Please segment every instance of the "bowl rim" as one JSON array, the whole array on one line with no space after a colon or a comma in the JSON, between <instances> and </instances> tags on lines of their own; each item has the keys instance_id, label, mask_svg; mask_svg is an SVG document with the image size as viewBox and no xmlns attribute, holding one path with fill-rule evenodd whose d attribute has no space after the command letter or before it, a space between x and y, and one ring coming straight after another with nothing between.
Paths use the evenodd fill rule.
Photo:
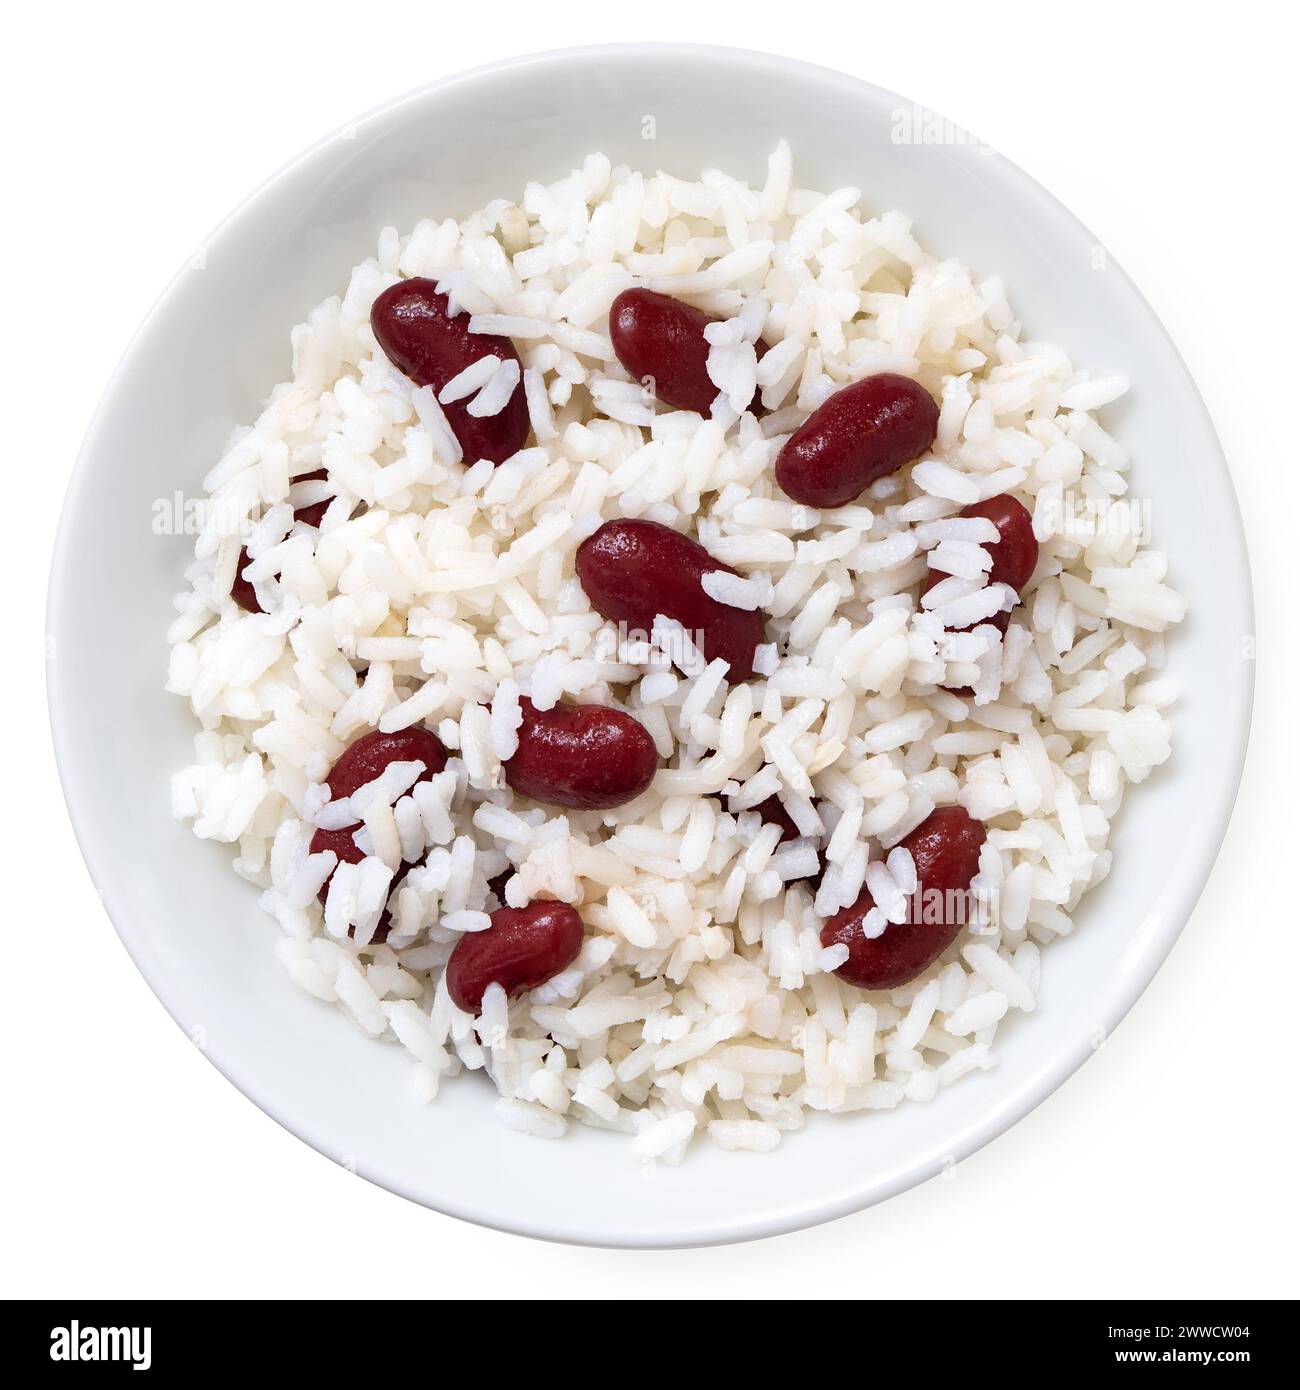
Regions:
<instances>
[{"instance_id":1,"label":"bowl rim","mask_svg":"<svg viewBox=\"0 0 1300 1390\"><path fill-rule=\"evenodd\" d=\"M378 103L319 138L259 182L200 243L210 248L273 188L353 128L376 117L396 118L403 108L484 77L577 62L692 59L763 66L770 74L832 85L852 95L930 110L876 83L822 65L754 49L708 44L657 42L622 42L562 47L514 55L440 77ZM567 1244L612 1248L687 1248L755 1240L828 1222L894 1196L930 1176L914 1168L868 1180L842 1198L812 1200L798 1210L750 1216L741 1227L709 1228L575 1234L543 1216L534 1221L495 1219L493 1212L459 1202L455 1193L432 1195L381 1173L366 1171L365 1179L418 1204L485 1228ZM1241 713L1237 726L1223 734L1230 747L1229 772L1200 819L1209 853L1175 885L1172 904L1096 1015L1108 1037L1144 991L1186 925L1218 857L1237 796L1247 750L1253 707L1255 662L1243 660L1236 696ZM56 631L70 572L69 537L113 399L153 321L187 282L188 260L172 276L129 339L98 401L68 480L51 557L46 606L46 633ZM1180 352L1141 290L1112 256L1108 266L1149 321L1200 412L1197 423L1232 506L1223 519L1226 571L1239 575L1238 605L1252 634L1255 616L1250 561L1240 506L1217 430ZM114 877L112 860L95 829L77 768L66 754L75 701L60 679L58 664L46 662L47 699L54 752L64 798L82 858L94 884L106 884ZM953 1136L947 1147L955 1161L967 1158L1020 1120L1059 1088L1094 1051L1085 1039L1025 1084L1023 1091ZM258 1077L227 1061L216 1044L203 1049L204 1057L266 1115L328 1158L334 1146L304 1115L287 1117L285 1099L268 1095ZM153 968L142 948L142 935L127 913L115 914L111 904L116 895L101 890L103 907L129 956L177 1027L187 1030L165 971ZM1066 220L1090 236L1085 224L1037 180L991 146L981 152L1019 186L1038 212Z\"/></svg>"}]
</instances>

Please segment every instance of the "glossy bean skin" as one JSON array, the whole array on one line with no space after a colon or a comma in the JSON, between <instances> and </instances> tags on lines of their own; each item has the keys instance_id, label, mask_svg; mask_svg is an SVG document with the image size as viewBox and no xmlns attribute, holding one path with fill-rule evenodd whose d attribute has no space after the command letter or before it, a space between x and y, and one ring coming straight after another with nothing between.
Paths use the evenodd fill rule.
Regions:
<instances>
[{"instance_id":1,"label":"glossy bean skin","mask_svg":"<svg viewBox=\"0 0 1300 1390\"><path fill-rule=\"evenodd\" d=\"M238 605L249 612L263 612L252 583L243 577L243 570L250 561L245 548L241 548L236 567L236 576L231 588L231 596ZM295 510L294 519L313 527L318 527L330 500L330 498ZM325 480L329 477L326 469L320 469L296 478L294 482Z\"/></svg>"},{"instance_id":2,"label":"glossy bean skin","mask_svg":"<svg viewBox=\"0 0 1300 1390\"><path fill-rule=\"evenodd\" d=\"M635 718L621 711L603 706L561 702L548 710L538 710L526 696L520 702L523 719L518 731L518 750L504 765L505 779L514 790L545 804L585 810L607 809L630 802L647 789L658 767L659 756L651 735Z\"/></svg>"},{"instance_id":3,"label":"glossy bean skin","mask_svg":"<svg viewBox=\"0 0 1300 1390\"><path fill-rule=\"evenodd\" d=\"M935 441L939 410L931 395L915 381L894 373L877 373L832 394L786 442L776 460L777 483L792 500L817 508L833 508L852 503L874 482L924 454Z\"/></svg>"},{"instance_id":4,"label":"glossy bean skin","mask_svg":"<svg viewBox=\"0 0 1300 1390\"><path fill-rule=\"evenodd\" d=\"M988 582L1006 584L1019 594L1031 578L1038 560L1039 546L1034 534L1032 516L1025 506L1011 495L1003 493L968 506L959 514L966 518L982 518L993 522L999 532L998 541L985 543L994 557Z\"/></svg>"},{"instance_id":5,"label":"glossy bean skin","mask_svg":"<svg viewBox=\"0 0 1300 1390\"><path fill-rule=\"evenodd\" d=\"M477 1015L481 1009L483 996L489 985L499 984L511 999L542 984L569 966L581 951L585 928L577 911L565 903L538 900L521 909L503 907L492 913L487 930L465 934L453 949L446 968L448 994L459 1009Z\"/></svg>"},{"instance_id":6,"label":"glossy bean skin","mask_svg":"<svg viewBox=\"0 0 1300 1390\"><path fill-rule=\"evenodd\" d=\"M855 903L826 920L821 933L822 946L847 945L851 954L835 973L847 982L865 989L889 989L905 984L926 970L956 938L965 924L964 913L943 910L943 901L930 895L964 892L978 871L980 850L986 838L985 827L959 806L940 807L900 842L911 852L917 870L918 892L909 903L909 920L899 924L889 923L879 937L867 939L862 932L863 917L875 905L869 891L864 890ZM921 922L910 921L919 901Z\"/></svg>"},{"instance_id":7,"label":"glossy bean skin","mask_svg":"<svg viewBox=\"0 0 1300 1390\"><path fill-rule=\"evenodd\" d=\"M374 730L353 742L337 760L327 779L332 801L349 796L361 786L379 776L390 763L397 761L423 761L426 768L416 781L427 781L444 768L447 760L446 750L436 736L426 729L417 726L391 733ZM360 863L364 856L352 837L361 822L333 830L316 828L308 848L312 854L333 850L340 862ZM386 909L372 940L378 942L387 938L390 915ZM410 866L403 864L399 869L390 888L390 896ZM327 898L329 884L328 878L318 894L322 906Z\"/></svg>"},{"instance_id":8,"label":"glossy bean skin","mask_svg":"<svg viewBox=\"0 0 1300 1390\"><path fill-rule=\"evenodd\" d=\"M444 769L447 758L446 750L435 734L421 726L413 726L393 732L372 730L351 743L339 757L326 780L333 801L349 796L362 786L376 778L393 762L423 761L427 771L417 780L425 781Z\"/></svg>"},{"instance_id":9,"label":"glossy bean skin","mask_svg":"<svg viewBox=\"0 0 1300 1390\"><path fill-rule=\"evenodd\" d=\"M371 325L381 349L397 369L419 386L431 386L436 393L464 369L487 354L503 360L520 360L510 338L469 332L469 313L450 314L447 296L438 293L435 281L419 277L400 281L380 294L372 306ZM485 458L499 464L523 447L529 431L529 417L521 381L503 410L491 417L474 417L467 412L471 397L441 407L463 450L466 466Z\"/></svg>"},{"instance_id":10,"label":"glossy bean skin","mask_svg":"<svg viewBox=\"0 0 1300 1390\"><path fill-rule=\"evenodd\" d=\"M998 531L998 540L983 544L991 553L993 561L987 582L1006 584L1019 594L1032 576L1037 563L1039 548L1033 529L1032 516L1022 503L1009 494L1000 494L963 508L959 515L963 518L979 518L992 521ZM922 591L927 592L949 576L940 571L931 570ZM992 622L1005 632L1010 615L1007 611L985 621ZM970 631L969 627L955 630Z\"/></svg>"},{"instance_id":11,"label":"glossy bean skin","mask_svg":"<svg viewBox=\"0 0 1300 1390\"><path fill-rule=\"evenodd\" d=\"M694 411L707 418L719 391L707 374L708 343L703 330L719 319L683 301L646 289L634 288L622 292L612 304L609 316L610 339L619 362L637 381L652 381L655 397L675 409ZM756 414L762 410L758 391L749 409ZM761 341L754 345L760 360L768 346Z\"/></svg>"},{"instance_id":12,"label":"glossy bean skin","mask_svg":"<svg viewBox=\"0 0 1300 1390\"><path fill-rule=\"evenodd\" d=\"M677 621L698 641L707 660L727 660L729 683L752 678L755 649L765 641L764 616L760 610L747 611L724 605L708 595L701 586L702 575L711 572L737 573L730 567L712 558L700 543L662 524L638 518L606 522L579 546L576 557L577 575L593 607L604 617L648 634L658 613Z\"/></svg>"},{"instance_id":13,"label":"glossy bean skin","mask_svg":"<svg viewBox=\"0 0 1300 1390\"><path fill-rule=\"evenodd\" d=\"M983 543L993 556L988 583L1006 583L1019 594L1032 575L1037 563L1038 543L1034 534L1031 514L1020 502L1009 494L1000 494L963 508L959 516L971 518L978 517L993 521L999 532L998 541ZM1011 620L1011 610L997 612L980 623L947 630L967 633L982 624L991 624L1004 636ZM931 569L922 587L922 595L950 576ZM944 687L952 693L966 697L973 693L971 687Z\"/></svg>"},{"instance_id":14,"label":"glossy bean skin","mask_svg":"<svg viewBox=\"0 0 1300 1390\"><path fill-rule=\"evenodd\" d=\"M1033 575L1034 567L1039 561L1039 542L1033 532L1033 519L1024 503L1017 500L1008 492L1000 492L996 497L970 503L970 507L962 507L962 517L981 517L997 526L997 540L988 542L993 554L993 568L989 572L989 584L1009 584L1019 594Z\"/></svg>"}]
</instances>

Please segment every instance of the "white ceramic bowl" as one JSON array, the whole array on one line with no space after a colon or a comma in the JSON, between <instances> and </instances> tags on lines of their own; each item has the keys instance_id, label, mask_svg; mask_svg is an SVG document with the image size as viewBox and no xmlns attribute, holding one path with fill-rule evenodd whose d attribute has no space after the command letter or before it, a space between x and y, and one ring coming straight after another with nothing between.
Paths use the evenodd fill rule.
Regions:
<instances>
[{"instance_id":1,"label":"white ceramic bowl","mask_svg":"<svg viewBox=\"0 0 1300 1390\"><path fill-rule=\"evenodd\" d=\"M927 1178L997 1135L1060 1084L1132 1005L1181 930L1210 869L1233 804L1249 721L1251 666L1242 649L1253 624L1247 558L1232 486L1209 419L1181 361L1142 297L1067 210L1005 159L969 143L904 143L910 103L846 76L758 53L647 44L540 54L448 79L397 100L308 151L254 194L208 240L203 267L181 271L152 311L109 386L72 479L54 560L49 603L51 713L64 789L88 866L130 954L181 1027L201 1030L209 1058L259 1106L318 1149L395 1192L465 1219L532 1235L600 1245L689 1245L774 1234L856 1210ZM422 215L462 214L499 195L517 196L526 179L556 179L595 148L636 166L694 176L711 165L761 181L769 149L788 137L805 187L861 186L869 208L907 210L924 245L1006 278L1015 308L1035 335L1063 345L1077 363L1125 371L1135 384L1130 403L1107 417L1134 451L1134 492L1150 498L1154 535L1191 610L1171 645L1170 668L1187 693L1177 712L1175 758L1132 794L1114 831L1115 871L1078 913L1078 932L1047 950L1039 1010L1003 1026L996 1069L969 1076L928 1105L908 1104L891 1113L815 1119L771 1156L730 1155L702 1143L682 1167L643 1174L621 1137L581 1129L552 1144L507 1131L492 1113L494 1093L480 1076L455 1080L432 1107L414 1101L403 1050L364 1041L341 1013L297 992L271 954L277 929L230 867L228 847L198 842L169 816L167 775L189 758L193 725L183 701L164 695L164 634L192 541L151 532L154 499L193 495L231 428L254 417L269 386L288 375L288 329L345 281L385 223L408 229Z\"/></svg>"}]
</instances>

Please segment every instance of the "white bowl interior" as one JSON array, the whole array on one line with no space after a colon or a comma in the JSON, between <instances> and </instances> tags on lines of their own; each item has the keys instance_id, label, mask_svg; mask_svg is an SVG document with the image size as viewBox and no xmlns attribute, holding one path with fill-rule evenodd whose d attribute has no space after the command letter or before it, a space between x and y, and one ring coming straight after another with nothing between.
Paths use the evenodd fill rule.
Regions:
<instances>
[{"instance_id":1,"label":"white bowl interior","mask_svg":"<svg viewBox=\"0 0 1300 1390\"><path fill-rule=\"evenodd\" d=\"M209 1057L260 1106L320 1150L395 1191L457 1216L524 1233L599 1244L691 1244L769 1234L852 1210L930 1176L1002 1130L1056 1086L1122 1016L1174 941L1208 873L1234 798L1249 716L1250 670L1241 645L1252 628L1248 569L1230 480L1199 396L1149 308L1084 228L1026 176L998 156L964 143L895 143L899 98L843 76L755 53L650 45L543 55L456 78L401 99L309 152L260 190L210 238L202 268L184 270L158 303L113 380L84 449L67 502L51 583L51 710L64 785L85 856L111 916L144 974L182 1027L201 1031ZM996 1069L965 1078L929 1105L814 1122L770 1156L727 1155L703 1143L680 1169L640 1170L622 1138L581 1129L552 1144L507 1131L491 1112L495 1093L481 1076L451 1081L432 1107L414 1100L404 1052L364 1041L341 1014L297 991L271 954L277 929L230 867L228 847L199 843L169 816L167 776L190 758L193 724L183 702L163 694L166 628L192 539L152 533L156 499L201 496L201 480L232 428L253 418L270 386L289 373L288 330L325 296L340 290L385 223L408 229L420 216L462 214L496 196L518 196L526 180L558 178L594 148L641 168L693 176L712 165L762 181L767 153L780 136L792 141L799 183L818 188L855 184L873 212L897 206L911 214L924 245L1006 279L1014 307L1036 335L1065 346L1077 364L1122 370L1136 383L1131 402L1106 420L1134 450L1134 494L1150 498L1155 537L1191 610L1171 646L1170 669L1183 684L1174 759L1131 795L1114 834L1115 872L1078 912L1078 932L1048 949L1039 1011L1003 1026Z\"/></svg>"}]
</instances>

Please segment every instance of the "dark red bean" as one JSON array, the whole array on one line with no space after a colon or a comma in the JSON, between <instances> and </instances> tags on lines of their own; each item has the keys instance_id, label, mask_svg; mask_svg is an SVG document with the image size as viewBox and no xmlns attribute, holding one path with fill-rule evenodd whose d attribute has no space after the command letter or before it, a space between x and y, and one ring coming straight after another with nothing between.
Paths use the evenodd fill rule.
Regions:
<instances>
[{"instance_id":1,"label":"dark red bean","mask_svg":"<svg viewBox=\"0 0 1300 1390\"><path fill-rule=\"evenodd\" d=\"M479 1013L485 991L491 984L499 984L511 999L542 984L571 965L583 945L584 925L577 911L565 903L535 900L522 909L503 907L492 913L488 930L465 934L453 949L446 968L446 981L449 995L458 1008L473 1015Z\"/></svg>"},{"instance_id":2,"label":"dark red bean","mask_svg":"<svg viewBox=\"0 0 1300 1390\"><path fill-rule=\"evenodd\" d=\"M434 734L421 726L390 733L375 730L364 735L346 748L335 764L326 781L333 801L344 798L381 774L390 763L401 761L421 761L426 765L416 782L427 781L444 768L447 760L446 750ZM315 829L309 848L312 854L333 850L341 863L359 863L365 857L352 836L360 825L358 821L350 826L338 829ZM389 915L386 909L372 940L381 941L388 935ZM402 864L389 890L394 891L411 866ZM328 892L328 878L319 891L319 899L324 905Z\"/></svg>"},{"instance_id":3,"label":"dark red bean","mask_svg":"<svg viewBox=\"0 0 1300 1390\"><path fill-rule=\"evenodd\" d=\"M510 338L469 332L469 313L450 314L447 296L438 293L435 282L425 277L399 281L379 295L371 310L371 325L380 346L391 362L418 386L431 386L436 393L463 370L486 355L518 361L518 354ZM522 448L529 431L529 419L522 381L503 410L490 418L469 415L467 399L441 406L463 450L466 466L484 458L498 464Z\"/></svg>"},{"instance_id":4,"label":"dark red bean","mask_svg":"<svg viewBox=\"0 0 1300 1390\"><path fill-rule=\"evenodd\" d=\"M576 557L577 576L594 608L603 616L649 634L655 616L661 614L680 623L700 646L707 660L722 659L729 662L728 681L744 681L752 677L755 649L765 641L763 613L725 606L708 595L701 586L702 575L713 572L736 574L734 569L712 558L698 542L660 523L638 519L607 522L580 545Z\"/></svg>"},{"instance_id":5,"label":"dark red bean","mask_svg":"<svg viewBox=\"0 0 1300 1390\"><path fill-rule=\"evenodd\" d=\"M1033 530L1032 515L1018 500L1009 494L1000 494L963 508L959 515L964 518L979 518L992 521L999 532L997 540L983 543L992 555L992 563L987 582L1006 584L1019 594L1032 576L1037 563L1039 546ZM923 594L950 576L940 571L931 570L922 589ZM983 621L996 623L1005 633L1010 614L1006 611ZM970 631L970 627L953 630Z\"/></svg>"},{"instance_id":6,"label":"dark red bean","mask_svg":"<svg viewBox=\"0 0 1300 1390\"><path fill-rule=\"evenodd\" d=\"M707 361L710 346L704 336L704 328L720 319L678 299L645 289L628 289L615 298L609 316L611 342L619 362L637 380L650 383L657 398L676 409L694 411L707 417L720 389L708 378ZM762 412L760 394L757 390L749 408L755 415ZM754 345L759 361L769 346L760 340Z\"/></svg>"},{"instance_id":7,"label":"dark red bean","mask_svg":"<svg viewBox=\"0 0 1300 1390\"><path fill-rule=\"evenodd\" d=\"M964 508L960 514L963 518L980 518L992 521L998 530L998 540L984 544L992 553L993 561L988 582L1006 584L1019 594L1031 578L1037 563L1039 547L1034 534L1032 516L1022 503L1009 494L1000 494Z\"/></svg>"},{"instance_id":8,"label":"dark red bean","mask_svg":"<svg viewBox=\"0 0 1300 1390\"><path fill-rule=\"evenodd\" d=\"M426 781L445 767L447 756L445 748L432 732L420 725L391 732L372 730L345 748L326 779L333 801L346 797L377 777L393 762L422 761L427 769L418 781Z\"/></svg>"},{"instance_id":9,"label":"dark red bean","mask_svg":"<svg viewBox=\"0 0 1300 1390\"><path fill-rule=\"evenodd\" d=\"M627 803L645 791L657 770L659 758L652 736L635 718L621 711L603 706L562 702L547 710L538 710L526 696L520 702L524 720L518 729L519 747L504 765L506 780L515 791L546 804L581 809L606 809Z\"/></svg>"},{"instance_id":10,"label":"dark red bean","mask_svg":"<svg viewBox=\"0 0 1300 1390\"><path fill-rule=\"evenodd\" d=\"M910 851L917 870L918 890L908 903L908 920L887 925L881 935L869 940L862 931L863 918L875 903L866 889L855 902L826 921L820 934L823 946L848 945L850 956L836 972L845 981L866 989L888 989L907 983L927 969L956 938L968 919L966 891L978 871L980 850L986 839L985 826L959 806L940 807L900 842Z\"/></svg>"},{"instance_id":11,"label":"dark red bean","mask_svg":"<svg viewBox=\"0 0 1300 1390\"><path fill-rule=\"evenodd\" d=\"M250 561L246 548L241 547L237 560L235 577L231 590L231 597L240 607L251 613L265 612L258 601L253 584L243 576L243 571Z\"/></svg>"},{"instance_id":12,"label":"dark red bean","mask_svg":"<svg viewBox=\"0 0 1300 1390\"><path fill-rule=\"evenodd\" d=\"M1010 621L1011 613L1004 610L971 624L958 628L949 628L944 630L952 632L970 632L977 626L992 625L1005 634ZM921 591L923 595L951 576L939 570L929 570Z\"/></svg>"},{"instance_id":13,"label":"dark red bean","mask_svg":"<svg viewBox=\"0 0 1300 1390\"><path fill-rule=\"evenodd\" d=\"M232 585L231 596L239 606L252 613L263 612L252 583L243 577L243 571L249 562L246 549L241 548L237 562L235 579ZM294 519L313 527L318 527L331 498L294 510ZM295 479L294 482L325 480L329 477L326 469L319 469Z\"/></svg>"},{"instance_id":14,"label":"dark red bean","mask_svg":"<svg viewBox=\"0 0 1300 1390\"><path fill-rule=\"evenodd\" d=\"M1031 514L1020 502L1009 494L1001 494L963 508L959 516L992 520L1000 533L996 541L983 543L993 557L988 583L1006 583L1019 594L1032 575L1037 563L1038 543L1034 534ZM1003 610L977 623L947 630L958 632L969 632L978 626L990 623L1005 635L1010 622L1011 610ZM922 587L922 596L950 576L938 570L931 570ZM944 687L952 693L966 697L973 695L972 687Z\"/></svg>"},{"instance_id":15,"label":"dark red bean","mask_svg":"<svg viewBox=\"0 0 1300 1390\"><path fill-rule=\"evenodd\" d=\"M853 502L873 483L927 452L936 437L939 411L931 395L915 381L895 373L879 373L833 393L786 442L776 461L776 480L791 499L818 508L834 508Z\"/></svg>"},{"instance_id":16,"label":"dark red bean","mask_svg":"<svg viewBox=\"0 0 1300 1390\"><path fill-rule=\"evenodd\" d=\"M319 528L322 518L332 499L326 498L321 501L296 509L294 513L294 519L312 527ZM322 468L295 478L293 482L328 481L328 471Z\"/></svg>"}]
</instances>

